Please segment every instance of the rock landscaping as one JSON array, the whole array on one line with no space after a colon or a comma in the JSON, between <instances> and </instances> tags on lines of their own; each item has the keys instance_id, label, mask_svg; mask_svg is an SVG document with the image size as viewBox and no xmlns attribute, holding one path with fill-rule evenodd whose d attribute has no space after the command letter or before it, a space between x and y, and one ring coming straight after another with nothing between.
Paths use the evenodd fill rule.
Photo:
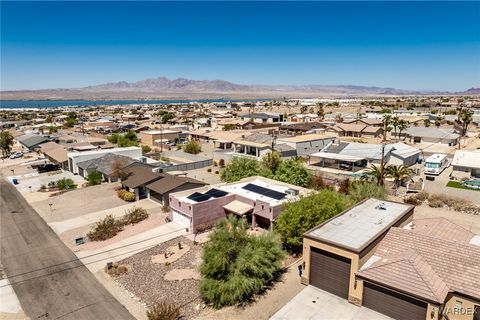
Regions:
<instances>
[{"instance_id":1,"label":"rock landscaping","mask_svg":"<svg viewBox=\"0 0 480 320\"><path fill-rule=\"evenodd\" d=\"M125 289L134 295L149 307L161 302L174 303L180 307L182 319L193 319L200 313L201 309L202 301L199 295L199 275L197 268L202 250L202 245L194 245L194 242L182 236L171 240L150 249L143 251L123 260L119 261L117 265L128 265L128 272L114 277L115 280ZM183 249L179 249L178 242L180 242ZM168 260L165 260L165 253L167 253Z\"/></svg>"}]
</instances>

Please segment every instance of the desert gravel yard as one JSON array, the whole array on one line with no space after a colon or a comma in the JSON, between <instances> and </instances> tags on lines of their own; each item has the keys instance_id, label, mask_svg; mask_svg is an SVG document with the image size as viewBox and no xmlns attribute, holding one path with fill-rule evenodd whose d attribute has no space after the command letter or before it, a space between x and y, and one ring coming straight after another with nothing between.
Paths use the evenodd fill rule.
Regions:
<instances>
[{"instance_id":1,"label":"desert gravel yard","mask_svg":"<svg viewBox=\"0 0 480 320\"><path fill-rule=\"evenodd\" d=\"M185 237L181 236L168 241L157 246L134 255L118 262L119 265L128 265L128 272L115 278L118 283L125 289L136 296L144 303L150 306L157 302L167 301L175 304L181 307L181 311L184 319L193 319L199 314L201 310L200 306L202 302L199 296L199 291L198 268L201 262L202 245L196 245L190 240ZM169 252L168 258L164 258L165 252ZM182 249L177 248L180 241L182 245ZM183 249L188 252L182 252Z\"/></svg>"}]
</instances>

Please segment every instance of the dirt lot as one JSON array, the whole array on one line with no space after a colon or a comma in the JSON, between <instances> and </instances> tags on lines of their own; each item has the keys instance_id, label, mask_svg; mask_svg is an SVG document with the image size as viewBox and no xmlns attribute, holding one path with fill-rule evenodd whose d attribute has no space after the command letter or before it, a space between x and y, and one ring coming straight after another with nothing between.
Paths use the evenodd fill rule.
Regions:
<instances>
[{"instance_id":1,"label":"dirt lot","mask_svg":"<svg viewBox=\"0 0 480 320\"><path fill-rule=\"evenodd\" d=\"M116 183L109 183L80 189L67 192L63 194L40 201L32 203L32 205L37 212L48 222L67 220L73 218L83 215L120 206L126 204L126 202L118 198L114 188L120 185ZM52 203L52 209L51 211L49 204Z\"/></svg>"}]
</instances>

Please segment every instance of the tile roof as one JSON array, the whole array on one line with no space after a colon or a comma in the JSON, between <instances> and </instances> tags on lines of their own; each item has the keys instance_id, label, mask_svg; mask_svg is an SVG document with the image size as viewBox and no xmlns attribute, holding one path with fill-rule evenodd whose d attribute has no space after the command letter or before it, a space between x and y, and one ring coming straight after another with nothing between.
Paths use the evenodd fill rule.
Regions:
<instances>
[{"instance_id":1,"label":"tile roof","mask_svg":"<svg viewBox=\"0 0 480 320\"><path fill-rule=\"evenodd\" d=\"M180 177L164 174L163 177L147 185L146 188L161 194L166 194L164 193L170 192L176 188L177 188L188 183L197 184L199 185L195 187L199 187L206 184L206 183L187 177Z\"/></svg>"},{"instance_id":2,"label":"tile roof","mask_svg":"<svg viewBox=\"0 0 480 320\"><path fill-rule=\"evenodd\" d=\"M410 249L398 256L384 258L376 262L370 267L357 273L361 277L375 281L380 279L382 284L387 286L394 287L400 291L413 292L419 297L442 304L445 299L449 291L447 286L443 280L439 277L421 255L417 254L414 249Z\"/></svg>"},{"instance_id":3,"label":"tile roof","mask_svg":"<svg viewBox=\"0 0 480 320\"><path fill-rule=\"evenodd\" d=\"M456 292L480 300L480 246L475 245L460 241L453 241L442 237L436 232L430 231L428 235L420 230L415 231L394 227L389 231L376 250L373 257L377 260L371 264L367 262L356 275L403 291L409 294L432 300L432 294L438 299L442 296L444 288L438 278L444 282L450 292ZM386 267L380 272L381 268L375 271L376 268L389 260L398 265ZM426 283L432 293L427 293L425 287ZM408 256L413 249L416 254ZM414 269L418 274L417 278L413 273ZM407 264L414 265L408 268ZM415 257L420 255L421 259ZM424 265L428 264L429 268Z\"/></svg>"},{"instance_id":4,"label":"tile roof","mask_svg":"<svg viewBox=\"0 0 480 320\"><path fill-rule=\"evenodd\" d=\"M163 178L163 175L152 171L152 167L144 165L137 165L135 166L130 166L125 169L126 173L128 174L127 178L122 181L122 185L124 185L130 188L136 188L144 184L147 184L159 179Z\"/></svg>"},{"instance_id":5,"label":"tile roof","mask_svg":"<svg viewBox=\"0 0 480 320\"><path fill-rule=\"evenodd\" d=\"M443 218L427 218L425 219L415 219L409 226L411 231L425 235L448 240L459 241L469 243L471 239L476 235L468 230L456 224L451 222L447 219Z\"/></svg>"}]
</instances>

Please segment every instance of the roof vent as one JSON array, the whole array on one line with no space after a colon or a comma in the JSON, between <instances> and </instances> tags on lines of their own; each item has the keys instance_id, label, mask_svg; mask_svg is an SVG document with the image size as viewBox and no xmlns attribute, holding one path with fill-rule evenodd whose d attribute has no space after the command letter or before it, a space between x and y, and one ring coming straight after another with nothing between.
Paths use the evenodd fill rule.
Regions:
<instances>
[{"instance_id":1,"label":"roof vent","mask_svg":"<svg viewBox=\"0 0 480 320\"><path fill-rule=\"evenodd\" d=\"M376 205L375 209L382 210L387 210L386 204L383 202L381 203L377 206Z\"/></svg>"},{"instance_id":2,"label":"roof vent","mask_svg":"<svg viewBox=\"0 0 480 320\"><path fill-rule=\"evenodd\" d=\"M285 193L292 196L295 196L299 194L299 190L291 188L286 190L285 189Z\"/></svg>"}]
</instances>

